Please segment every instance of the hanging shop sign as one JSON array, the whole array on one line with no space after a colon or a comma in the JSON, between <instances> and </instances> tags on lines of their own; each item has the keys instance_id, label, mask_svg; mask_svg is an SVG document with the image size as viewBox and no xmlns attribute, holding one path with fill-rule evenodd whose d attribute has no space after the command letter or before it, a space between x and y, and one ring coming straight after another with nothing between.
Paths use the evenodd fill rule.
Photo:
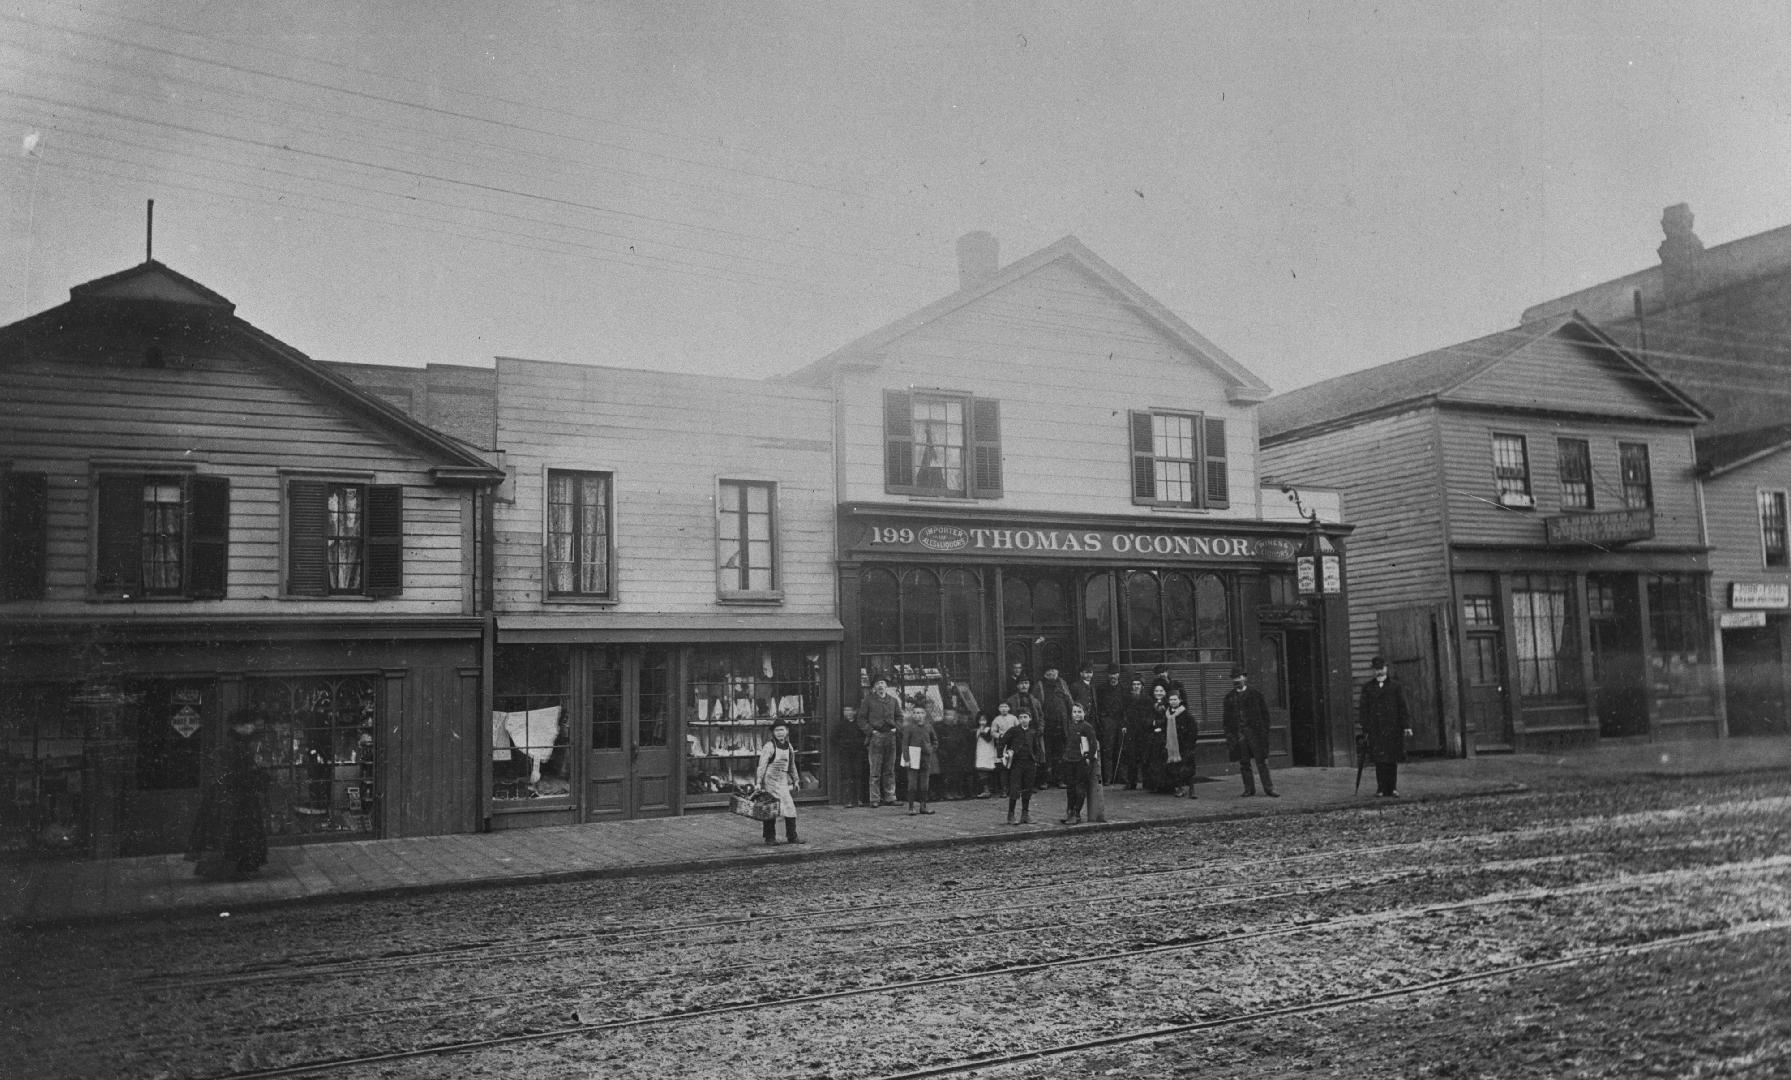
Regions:
<instances>
[{"instance_id":1,"label":"hanging shop sign","mask_svg":"<svg viewBox=\"0 0 1791 1080\"><path fill-rule=\"evenodd\" d=\"M1719 629L1764 628L1767 623L1765 611L1757 610L1753 611L1728 611L1719 613Z\"/></svg>"},{"instance_id":2,"label":"hanging shop sign","mask_svg":"<svg viewBox=\"0 0 1791 1080\"><path fill-rule=\"evenodd\" d=\"M982 524L970 525L903 518L866 518L847 521L843 533L845 551L852 555L870 557L903 554L951 554L1087 561L1187 560L1192 561L1292 562L1297 547L1294 541L1281 538L1158 529L1069 528Z\"/></svg>"},{"instance_id":3,"label":"hanging shop sign","mask_svg":"<svg viewBox=\"0 0 1791 1080\"><path fill-rule=\"evenodd\" d=\"M1546 541L1551 546L1600 546L1652 539L1654 535L1654 517L1651 507L1600 512L1562 515L1543 519Z\"/></svg>"},{"instance_id":4,"label":"hanging shop sign","mask_svg":"<svg viewBox=\"0 0 1791 1080\"><path fill-rule=\"evenodd\" d=\"M189 738L202 727L198 711L191 705L186 705L176 711L171 721L171 726L183 738Z\"/></svg>"},{"instance_id":5,"label":"hanging shop sign","mask_svg":"<svg viewBox=\"0 0 1791 1080\"><path fill-rule=\"evenodd\" d=\"M1791 608L1791 582L1730 582L1729 606L1733 609L1777 610Z\"/></svg>"}]
</instances>

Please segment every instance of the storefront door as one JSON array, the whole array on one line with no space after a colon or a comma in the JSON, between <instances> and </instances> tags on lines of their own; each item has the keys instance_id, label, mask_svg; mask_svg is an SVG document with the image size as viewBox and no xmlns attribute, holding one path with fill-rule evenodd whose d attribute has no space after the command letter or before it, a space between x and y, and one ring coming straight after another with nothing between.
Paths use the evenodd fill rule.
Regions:
<instances>
[{"instance_id":1,"label":"storefront door","mask_svg":"<svg viewBox=\"0 0 1791 1080\"><path fill-rule=\"evenodd\" d=\"M1648 708L1638 592L1633 574L1589 574L1588 579L1589 625L1592 649L1593 699L1602 738L1641 735L1648 733Z\"/></svg>"},{"instance_id":2,"label":"storefront door","mask_svg":"<svg viewBox=\"0 0 1791 1080\"><path fill-rule=\"evenodd\" d=\"M664 646L610 647L595 652L589 675L590 749L587 755L585 817L587 821L663 816L677 812L672 745L672 652Z\"/></svg>"},{"instance_id":3,"label":"storefront door","mask_svg":"<svg viewBox=\"0 0 1791 1080\"><path fill-rule=\"evenodd\" d=\"M1724 629L1722 634L1729 731L1731 735L1782 735L1791 730L1791 703L1787 699L1781 643L1781 622L1772 618L1765 627Z\"/></svg>"},{"instance_id":4,"label":"storefront door","mask_svg":"<svg viewBox=\"0 0 1791 1080\"><path fill-rule=\"evenodd\" d=\"M1514 746L1503 676L1504 666L1502 635L1496 631L1471 631L1465 637L1465 654L1463 658L1464 709L1466 726L1477 752L1508 751Z\"/></svg>"},{"instance_id":5,"label":"storefront door","mask_svg":"<svg viewBox=\"0 0 1791 1080\"><path fill-rule=\"evenodd\" d=\"M1074 680L1077 661L1072 606L1073 596L1068 575L1061 572L1008 571L1003 573L1002 592L1005 639L1004 660L1006 670L1011 671L1015 663L1022 664L1034 681L1034 689L1046 670L1056 667L1065 682Z\"/></svg>"}]
</instances>

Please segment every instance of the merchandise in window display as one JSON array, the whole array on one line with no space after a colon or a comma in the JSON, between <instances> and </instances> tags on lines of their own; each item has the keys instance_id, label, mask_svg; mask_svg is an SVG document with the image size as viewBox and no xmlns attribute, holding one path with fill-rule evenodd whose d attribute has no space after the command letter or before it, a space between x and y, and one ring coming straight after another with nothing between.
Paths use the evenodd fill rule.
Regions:
<instances>
[{"instance_id":1,"label":"merchandise in window display","mask_svg":"<svg viewBox=\"0 0 1791 1080\"><path fill-rule=\"evenodd\" d=\"M768 740L775 721L789 725L798 760L799 794L819 793L821 766L820 731L812 711L818 706L818 656L806 662L799 650L731 649L697 656L686 714L687 795L732 795L751 791L760 747Z\"/></svg>"}]
</instances>

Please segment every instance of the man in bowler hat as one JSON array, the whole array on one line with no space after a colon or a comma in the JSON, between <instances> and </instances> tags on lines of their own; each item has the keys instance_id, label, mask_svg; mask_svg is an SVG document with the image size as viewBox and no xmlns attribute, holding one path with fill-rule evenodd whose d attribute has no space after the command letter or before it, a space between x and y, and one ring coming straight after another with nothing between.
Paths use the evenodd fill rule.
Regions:
<instances>
[{"instance_id":1,"label":"man in bowler hat","mask_svg":"<svg viewBox=\"0 0 1791 1080\"><path fill-rule=\"evenodd\" d=\"M1412 734L1412 717L1410 705L1403 685L1391 676L1385 658L1377 655L1370 662L1374 675L1362 688L1358 712L1357 737L1363 741L1370 759L1376 764L1377 797L1398 797L1397 782L1398 764L1406 759L1405 739Z\"/></svg>"},{"instance_id":2,"label":"man in bowler hat","mask_svg":"<svg viewBox=\"0 0 1791 1080\"><path fill-rule=\"evenodd\" d=\"M1263 793L1269 797L1279 797L1273 786L1267 759L1269 752L1270 718L1266 701L1260 691L1250 686L1247 671L1240 667L1232 670L1233 689L1223 699L1223 729L1232 760L1239 762L1245 797L1255 796L1256 790L1252 765L1260 776Z\"/></svg>"}]
</instances>

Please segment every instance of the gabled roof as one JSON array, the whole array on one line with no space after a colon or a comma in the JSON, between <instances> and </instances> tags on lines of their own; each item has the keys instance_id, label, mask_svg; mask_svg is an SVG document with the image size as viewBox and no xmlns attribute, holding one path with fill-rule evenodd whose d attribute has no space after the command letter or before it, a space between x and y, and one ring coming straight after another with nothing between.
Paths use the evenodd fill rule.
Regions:
<instances>
[{"instance_id":1,"label":"gabled roof","mask_svg":"<svg viewBox=\"0 0 1791 1080\"><path fill-rule=\"evenodd\" d=\"M231 301L153 259L126 270L72 287L69 301L0 328L0 347L46 343L76 327L108 319L120 309L129 309L133 327L175 328L214 344L233 344L298 381L322 398L382 429L434 462L436 479L447 482L484 483L501 481L506 475L466 444L421 423L398 408L359 388L342 376L235 315Z\"/></svg>"},{"instance_id":2,"label":"gabled roof","mask_svg":"<svg viewBox=\"0 0 1791 1080\"><path fill-rule=\"evenodd\" d=\"M1707 477L1714 477L1791 449L1791 422L1718 435L1698 436L1695 442L1698 473Z\"/></svg>"},{"instance_id":3,"label":"gabled roof","mask_svg":"<svg viewBox=\"0 0 1791 1080\"><path fill-rule=\"evenodd\" d=\"M1229 383L1232 400L1260 401L1271 392L1267 384L1072 236L1065 236L1052 244L995 272L991 275L845 345L812 364L778 378L790 381L825 384L835 369L846 362L877 362L878 354L896 340L977 301L1056 262L1067 261L1106 289L1114 298L1153 325L1178 346L1203 361Z\"/></svg>"},{"instance_id":4,"label":"gabled roof","mask_svg":"<svg viewBox=\"0 0 1791 1080\"><path fill-rule=\"evenodd\" d=\"M1523 325L1416 356L1326 380L1268 399L1259 410L1259 428L1264 441L1288 437L1293 433L1412 408L1424 404L1473 404L1472 383L1512 358L1557 338L1600 349L1650 391L1669 417L1689 421L1709 419L1708 412L1649 368L1645 363L1576 312Z\"/></svg>"},{"instance_id":5,"label":"gabled roof","mask_svg":"<svg viewBox=\"0 0 1791 1080\"><path fill-rule=\"evenodd\" d=\"M70 291L71 299L118 299L190 304L222 308L227 313L233 313L235 305L224 297L154 259L150 259L141 264L73 287Z\"/></svg>"}]
</instances>

